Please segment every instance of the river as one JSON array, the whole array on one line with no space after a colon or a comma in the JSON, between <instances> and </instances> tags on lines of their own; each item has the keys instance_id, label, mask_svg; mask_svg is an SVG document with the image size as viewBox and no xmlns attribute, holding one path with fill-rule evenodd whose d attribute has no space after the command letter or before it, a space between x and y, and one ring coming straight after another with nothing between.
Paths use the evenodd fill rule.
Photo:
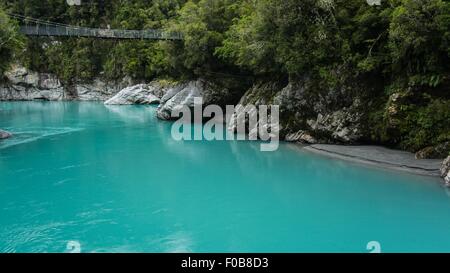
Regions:
<instances>
[{"instance_id":1,"label":"river","mask_svg":"<svg viewBox=\"0 0 450 273\"><path fill-rule=\"evenodd\" d=\"M329 158L302 150L297 145L282 143L276 152L261 152L259 142L237 141L174 141L171 136L171 122L156 120L154 106L105 106L101 103L81 102L0 102L0 128L13 132L15 137L0 142L0 252L66 252L72 250L84 252L368 252L366 245L372 241L378 242L382 252L450 252L450 195L440 186L440 179L386 170Z\"/></svg>"}]
</instances>

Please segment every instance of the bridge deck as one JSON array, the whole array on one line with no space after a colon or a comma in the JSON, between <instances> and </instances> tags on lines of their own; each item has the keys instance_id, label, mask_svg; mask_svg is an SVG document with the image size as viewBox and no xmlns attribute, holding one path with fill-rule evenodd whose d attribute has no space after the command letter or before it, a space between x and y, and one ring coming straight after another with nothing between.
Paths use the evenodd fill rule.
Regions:
<instances>
[{"instance_id":1,"label":"bridge deck","mask_svg":"<svg viewBox=\"0 0 450 273\"><path fill-rule=\"evenodd\" d=\"M158 29L140 30L130 30L108 29L84 28L86 27L64 26L40 25L35 25L31 26L21 26L20 29L21 33L30 36L56 36L79 37L88 37L108 39L132 39L155 40L182 40L182 36L181 33L171 32L166 32Z\"/></svg>"}]
</instances>

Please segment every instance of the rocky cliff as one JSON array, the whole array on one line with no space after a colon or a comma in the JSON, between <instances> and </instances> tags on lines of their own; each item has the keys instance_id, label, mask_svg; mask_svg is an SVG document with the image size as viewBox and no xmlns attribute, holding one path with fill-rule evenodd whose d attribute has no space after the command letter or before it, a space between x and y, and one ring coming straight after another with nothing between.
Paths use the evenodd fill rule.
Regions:
<instances>
[{"instance_id":1,"label":"rocky cliff","mask_svg":"<svg viewBox=\"0 0 450 273\"><path fill-rule=\"evenodd\" d=\"M282 139L293 142L310 143L357 143L363 136L362 122L364 113L361 110L361 100L360 96L354 96L348 89L342 89L326 90L326 92L321 92L311 85L309 78L300 80L292 81L284 85L276 82L263 82L256 84L246 92L239 102L242 106L251 105L257 106L274 104L280 106L280 135ZM235 113L235 117L243 114L244 106ZM236 130L235 124L231 124L230 130Z\"/></svg>"},{"instance_id":2,"label":"rocky cliff","mask_svg":"<svg viewBox=\"0 0 450 273\"><path fill-rule=\"evenodd\" d=\"M180 82L173 82L162 80L156 80L147 84L133 85L132 80L126 79L114 84L97 79L88 84L78 84L70 88L63 86L57 78L50 74L32 72L22 67L16 67L6 74L7 82L0 86L0 100L90 100L105 101L105 105L154 104L158 104L157 117L163 120L172 120L173 110L186 106L192 108L196 97L203 99L204 106L215 104L220 106L231 105L237 106L229 125L230 130L236 132L237 128L233 120L240 118L248 119L253 115L257 115L257 111L245 112L245 106L252 105L257 109L262 105L278 105L280 109L280 126L275 128L271 127L268 131L278 130L281 140L310 144L323 143L347 144L370 143L380 143L371 141L371 135L376 128L367 128L374 124L369 124L370 116L376 110L382 113L388 135L397 135L403 119L402 110L409 93L392 93L381 106L376 104L371 87L352 83L337 85L332 88L319 86L313 79L306 77L287 82L275 81L261 81L248 88L209 79L202 79ZM448 155L450 146L448 141L443 141L437 145L425 147L416 153L416 159L431 158L442 158ZM450 158L446 158L441 169L441 174L447 185L450 185ZM248 127L247 135L258 138L258 131ZM6 132L1 131L2 138L12 136ZM268 128L269 124L257 124Z\"/></svg>"},{"instance_id":3,"label":"rocky cliff","mask_svg":"<svg viewBox=\"0 0 450 273\"><path fill-rule=\"evenodd\" d=\"M445 185L450 187L450 156L448 156L443 162L441 169L441 177L444 179Z\"/></svg>"},{"instance_id":4,"label":"rocky cliff","mask_svg":"<svg viewBox=\"0 0 450 273\"><path fill-rule=\"evenodd\" d=\"M226 105L232 105L236 104L236 94L234 89L210 80L202 79L172 84L162 91L164 94L161 99L157 112L157 117L164 120L173 120L172 114L174 110L184 106L191 108L194 107L194 97L202 98L203 104L205 106L215 104L223 107Z\"/></svg>"},{"instance_id":5,"label":"rocky cliff","mask_svg":"<svg viewBox=\"0 0 450 273\"><path fill-rule=\"evenodd\" d=\"M69 100L94 101L105 101L125 87L133 84L132 79L126 78L119 82L108 82L104 81L99 78L95 79L90 83L80 83L69 86L64 86L56 76L48 73L39 73L30 71L22 66L14 65L11 70L5 73L6 80L0 84L0 100L19 100L23 101L40 100L54 101Z\"/></svg>"},{"instance_id":6,"label":"rocky cliff","mask_svg":"<svg viewBox=\"0 0 450 273\"><path fill-rule=\"evenodd\" d=\"M154 82L150 84L141 84L128 87L122 90L111 98L105 101L105 105L119 105L142 104L159 104L162 93L164 89L158 82Z\"/></svg>"},{"instance_id":7,"label":"rocky cliff","mask_svg":"<svg viewBox=\"0 0 450 273\"><path fill-rule=\"evenodd\" d=\"M241 105L233 115L231 121L241 118L249 119L253 115L257 115L257 111L247 113L244 106L253 105L257 108L262 105L280 105L280 127L270 129L279 130L280 138L287 141L311 144L319 143L350 144L366 143L371 144L383 144L382 141L373 141L373 135L378 129L369 120L375 110L381 112L383 125L388 129L387 134L396 135L396 129L402 121L401 113L403 97L394 93L379 106L374 98L374 90L369 86L358 83L346 83L332 87L321 87L312 79L306 77L302 79L292 80L286 83L275 81L258 82L245 91L238 94L236 89L209 79L202 79L180 82L154 81L147 85L139 85L124 89L105 104L126 104L159 103L157 117L164 120L173 120L172 114L174 110L186 106L192 108L196 97L203 98L204 106L215 104L220 106L231 105ZM448 142L444 141L434 146L426 147L416 154L417 159L430 158L442 158L447 155L450 147ZM258 137L258 131L247 127L247 134ZM236 123L231 122L229 130L237 132ZM263 127L270 124L258 124Z\"/></svg>"},{"instance_id":8,"label":"rocky cliff","mask_svg":"<svg viewBox=\"0 0 450 273\"><path fill-rule=\"evenodd\" d=\"M223 107L227 105L243 105L232 115L232 120L249 114L254 116L258 113L245 113L245 106L253 104L257 108L261 105L280 105L280 126L270 130L279 130L281 140L311 144L320 143L353 144L363 143L388 145L394 148L399 148L415 152L418 159L429 158L442 158L448 155L450 148L448 138L449 120L428 121L432 116L436 108L447 113L446 104L435 106L425 98L420 100L424 106L417 106L414 100L417 96L414 90L400 90L387 95L366 81L348 81L348 76L336 77L345 79L335 84L321 84L320 80L306 76L284 82L277 80L271 81L265 80L257 81L252 85L245 84L240 80L222 80L201 78L196 80L177 82L159 80L146 84L135 85L132 80L127 78L115 83L105 82L98 78L89 83L65 86L52 74L32 72L18 65L5 74L6 80L0 87L0 100L63 100L106 101L105 104L158 104L157 117L164 120L171 120L173 111L184 106L193 107L194 97L202 97L204 105L216 104ZM244 133L257 137L258 131L251 129ZM236 123L231 123L229 129L236 132ZM440 130L433 130L428 127L437 125ZM432 136L430 132L439 132ZM265 127L269 124L258 124Z\"/></svg>"}]
</instances>

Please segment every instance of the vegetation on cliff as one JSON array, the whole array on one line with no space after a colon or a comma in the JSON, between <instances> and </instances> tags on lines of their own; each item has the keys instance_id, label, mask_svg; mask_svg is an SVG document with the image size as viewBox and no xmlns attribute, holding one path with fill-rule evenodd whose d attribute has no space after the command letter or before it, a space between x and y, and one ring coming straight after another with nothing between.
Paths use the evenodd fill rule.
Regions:
<instances>
[{"instance_id":1,"label":"vegetation on cliff","mask_svg":"<svg viewBox=\"0 0 450 273\"><path fill-rule=\"evenodd\" d=\"M17 32L18 27L17 22L11 20L5 13L1 8L0 11L0 75L3 75L5 71L9 68L10 63L12 62L14 57L19 51L19 50L23 45L23 41L21 35ZM0 82L2 79L0 76Z\"/></svg>"}]
</instances>

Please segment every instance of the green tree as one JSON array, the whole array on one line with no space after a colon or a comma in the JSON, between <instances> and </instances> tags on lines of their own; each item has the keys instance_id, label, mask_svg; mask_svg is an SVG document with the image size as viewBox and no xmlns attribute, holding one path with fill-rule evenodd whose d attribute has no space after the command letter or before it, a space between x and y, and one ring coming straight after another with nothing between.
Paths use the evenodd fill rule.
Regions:
<instances>
[{"instance_id":1,"label":"green tree","mask_svg":"<svg viewBox=\"0 0 450 273\"><path fill-rule=\"evenodd\" d=\"M409 83L413 85L417 84L424 85L436 86L444 79L449 77L450 61L450 3L440 0L424 0L420 1L410 0L402 0L392 13L392 19L389 30L389 43L392 58L393 72L408 77Z\"/></svg>"},{"instance_id":2,"label":"green tree","mask_svg":"<svg viewBox=\"0 0 450 273\"><path fill-rule=\"evenodd\" d=\"M188 1L181 9L176 17L168 25L168 30L175 31L183 33L184 38L182 42L168 42L163 45L165 51L167 55L168 66L173 70L190 75L199 75L206 71L217 71L221 70L230 72L230 64L219 59L215 52L217 47L221 46L226 32L232 24L234 19L238 18L240 6L246 1L243 0L202 0L198 1Z\"/></svg>"},{"instance_id":3,"label":"green tree","mask_svg":"<svg viewBox=\"0 0 450 273\"><path fill-rule=\"evenodd\" d=\"M14 60L15 54L21 50L23 46L23 39L18 32L18 27L17 23L10 19L6 14L0 6L0 76L9 68L10 63Z\"/></svg>"}]
</instances>

